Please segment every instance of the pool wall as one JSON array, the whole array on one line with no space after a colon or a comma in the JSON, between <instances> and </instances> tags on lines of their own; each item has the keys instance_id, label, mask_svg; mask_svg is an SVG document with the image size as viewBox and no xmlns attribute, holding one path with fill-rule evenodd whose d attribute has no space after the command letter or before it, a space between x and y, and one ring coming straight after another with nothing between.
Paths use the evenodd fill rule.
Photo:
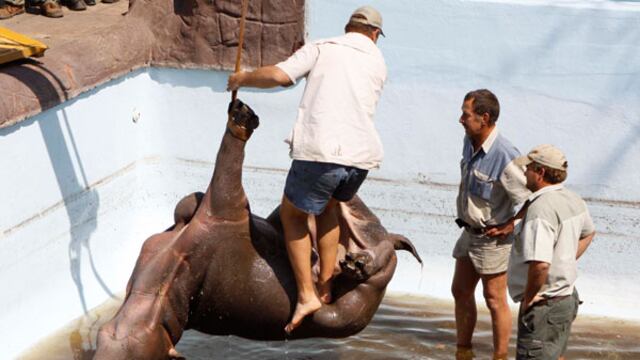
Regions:
<instances>
[{"instance_id":1,"label":"pool wall","mask_svg":"<svg viewBox=\"0 0 640 360\"><path fill-rule=\"evenodd\" d=\"M386 152L382 169L371 173L360 194L390 231L404 234L413 240L426 263L422 269L405 253L388 290L447 298L454 265L450 253L459 232L453 223L463 131L457 121L463 96L469 89L490 88L502 101L499 129L523 152L540 143L554 143L565 151L571 168L567 185L587 199L599 233L593 245L580 261L578 286L585 301L583 313L640 320L636 299L640 296L640 245L640 100L640 5L636 2L593 1L541 2L427 1L372 1L383 12L386 37L379 41L389 68L389 78L375 117ZM143 240L171 224L173 207L182 195L206 188L225 123L229 94L224 91L227 75L221 71L141 69L13 126L0 130L0 283L3 289L0 301L0 342L4 357L13 358L34 342L123 290ZM265 216L278 204L289 162L285 139L292 125L303 84L286 91L240 92L240 96L261 115L261 124L248 145L243 179L254 213ZM310 39L340 34L345 19L359 1L309 1L306 8Z\"/></svg>"}]
</instances>

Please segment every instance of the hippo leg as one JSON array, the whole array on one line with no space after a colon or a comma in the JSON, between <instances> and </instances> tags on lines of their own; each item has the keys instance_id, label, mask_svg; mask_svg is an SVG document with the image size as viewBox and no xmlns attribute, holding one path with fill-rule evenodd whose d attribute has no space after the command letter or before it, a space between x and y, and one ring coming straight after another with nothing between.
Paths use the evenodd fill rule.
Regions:
<instances>
[{"instance_id":1,"label":"hippo leg","mask_svg":"<svg viewBox=\"0 0 640 360\"><path fill-rule=\"evenodd\" d=\"M248 202L242 184L242 166L244 159L244 150L246 143L253 131L260 124L257 116L247 105L236 99L229 107L229 114L226 131L221 143L216 160L214 173L209 186L203 200L203 205L198 208L201 218L214 218L234 221L249 220Z\"/></svg>"},{"instance_id":2,"label":"hippo leg","mask_svg":"<svg viewBox=\"0 0 640 360\"><path fill-rule=\"evenodd\" d=\"M357 252L350 252L346 253L344 259L339 261L342 275L360 282L365 281L371 276L375 268L372 256L366 251L361 251Z\"/></svg>"},{"instance_id":3,"label":"hippo leg","mask_svg":"<svg viewBox=\"0 0 640 360\"><path fill-rule=\"evenodd\" d=\"M115 317L99 330L98 343L95 359L142 359L149 360L179 358L174 346L179 340L189 321L190 308L199 296L202 283L214 252L220 248L222 239L231 233L245 233L249 237L249 215L248 202L241 183L242 166L246 141L259 121L252 110L238 100L230 105L228 126L219 149L211 182L204 196L193 194L186 197L176 206L175 215L176 224L167 231L150 237L144 244L128 285L125 301Z\"/></svg>"},{"instance_id":4,"label":"hippo leg","mask_svg":"<svg viewBox=\"0 0 640 360\"><path fill-rule=\"evenodd\" d=\"M174 213L174 222L175 224L173 230L179 230L191 221L191 220L195 214L198 207L202 201L204 197L204 193L200 192L195 192L188 195L179 201L175 208Z\"/></svg>"}]
</instances>

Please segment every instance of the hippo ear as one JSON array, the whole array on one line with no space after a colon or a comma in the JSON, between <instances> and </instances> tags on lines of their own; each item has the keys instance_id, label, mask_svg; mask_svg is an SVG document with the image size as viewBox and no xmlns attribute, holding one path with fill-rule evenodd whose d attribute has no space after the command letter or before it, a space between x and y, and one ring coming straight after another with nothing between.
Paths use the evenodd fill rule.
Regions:
<instances>
[{"instance_id":1,"label":"hippo ear","mask_svg":"<svg viewBox=\"0 0 640 360\"><path fill-rule=\"evenodd\" d=\"M421 264L423 263L415 247L409 239L402 235L393 233L389 233L389 238L392 242L395 250L402 250L409 251L417 260Z\"/></svg>"}]
</instances>

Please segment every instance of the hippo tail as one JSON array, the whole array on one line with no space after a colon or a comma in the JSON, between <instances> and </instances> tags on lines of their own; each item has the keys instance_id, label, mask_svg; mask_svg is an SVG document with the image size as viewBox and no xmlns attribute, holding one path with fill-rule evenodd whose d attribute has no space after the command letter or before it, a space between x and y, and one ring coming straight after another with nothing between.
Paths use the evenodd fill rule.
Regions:
<instances>
[{"instance_id":1,"label":"hippo tail","mask_svg":"<svg viewBox=\"0 0 640 360\"><path fill-rule=\"evenodd\" d=\"M402 235L398 234L391 233L389 235L393 244L395 250L404 250L410 252L422 266L423 263L422 260L413 244L409 239Z\"/></svg>"}]
</instances>

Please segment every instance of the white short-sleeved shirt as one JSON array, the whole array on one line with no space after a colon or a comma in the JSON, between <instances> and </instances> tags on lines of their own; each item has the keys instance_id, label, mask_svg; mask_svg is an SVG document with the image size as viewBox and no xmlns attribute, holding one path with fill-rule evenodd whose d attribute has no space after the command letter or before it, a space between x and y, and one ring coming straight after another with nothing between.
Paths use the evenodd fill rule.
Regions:
<instances>
[{"instance_id":1,"label":"white short-sleeved shirt","mask_svg":"<svg viewBox=\"0 0 640 360\"><path fill-rule=\"evenodd\" d=\"M576 258L579 240L595 231L594 225L585 202L576 194L564 188L562 184L545 187L532 194L529 199L530 203L525 218L515 231L516 235L510 258L508 273L508 284L510 296L517 302L523 300L528 275L529 261L536 261L545 262L550 264L547 280L538 294L543 297L551 297L571 295L577 275L577 263Z\"/></svg>"},{"instance_id":2,"label":"white short-sleeved shirt","mask_svg":"<svg viewBox=\"0 0 640 360\"><path fill-rule=\"evenodd\" d=\"M351 32L341 36L317 41L305 45L288 59L276 65L295 83L300 77L306 77L307 82L299 108L296 121L288 141L291 147L291 155L293 159L341 164L367 170L380 167L383 156L382 145L373 121L375 110L387 76L387 70L381 51L371 39L359 33Z\"/></svg>"}]
</instances>

